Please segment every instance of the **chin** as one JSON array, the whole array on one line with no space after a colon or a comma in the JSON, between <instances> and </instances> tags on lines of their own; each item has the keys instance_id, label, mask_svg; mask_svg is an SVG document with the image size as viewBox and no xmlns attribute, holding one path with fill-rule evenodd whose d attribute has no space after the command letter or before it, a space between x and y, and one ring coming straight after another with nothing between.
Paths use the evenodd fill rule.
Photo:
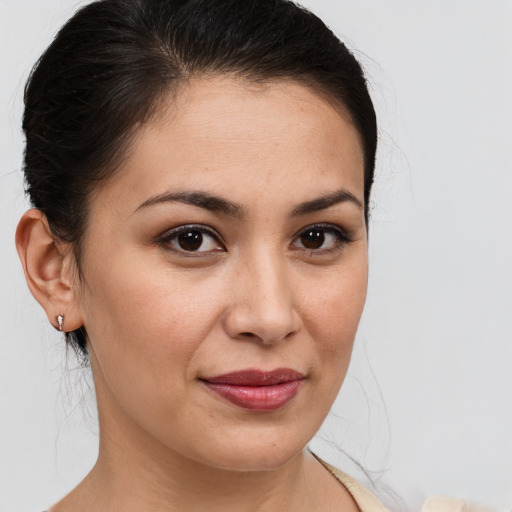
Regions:
<instances>
[{"instance_id":1,"label":"chin","mask_svg":"<svg viewBox=\"0 0 512 512\"><path fill-rule=\"evenodd\" d=\"M207 449L208 455L196 453L195 459L207 465L228 471L247 472L270 471L278 469L292 460L303 451L309 439L302 439L303 433L300 438L290 431L286 437L262 432L254 432L250 439L241 437L235 440L231 439L219 441L211 444Z\"/></svg>"},{"instance_id":2,"label":"chin","mask_svg":"<svg viewBox=\"0 0 512 512\"><path fill-rule=\"evenodd\" d=\"M284 451L272 447L264 453L259 449L253 453L250 449L234 456L230 456L216 462L215 466L226 471L247 472L252 472L273 471L285 465L302 452L303 447L292 451Z\"/></svg>"}]
</instances>

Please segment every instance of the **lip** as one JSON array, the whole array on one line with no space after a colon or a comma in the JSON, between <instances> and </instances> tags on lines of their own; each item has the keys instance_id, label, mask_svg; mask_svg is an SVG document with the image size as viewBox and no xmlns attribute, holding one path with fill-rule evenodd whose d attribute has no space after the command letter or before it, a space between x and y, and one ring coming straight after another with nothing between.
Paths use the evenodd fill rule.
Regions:
<instances>
[{"instance_id":1,"label":"lip","mask_svg":"<svg viewBox=\"0 0 512 512\"><path fill-rule=\"evenodd\" d=\"M236 406L253 411L273 411L283 407L292 400L299 390L304 379L304 375L298 371L286 368L280 368L270 371L263 371L255 369L249 369L200 379L209 389Z\"/></svg>"}]
</instances>

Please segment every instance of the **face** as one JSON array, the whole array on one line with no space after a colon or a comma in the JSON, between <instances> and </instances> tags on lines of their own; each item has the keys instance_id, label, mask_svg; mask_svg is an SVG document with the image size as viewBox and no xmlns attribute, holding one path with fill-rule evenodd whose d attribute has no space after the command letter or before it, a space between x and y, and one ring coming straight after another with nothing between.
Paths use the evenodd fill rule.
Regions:
<instances>
[{"instance_id":1,"label":"face","mask_svg":"<svg viewBox=\"0 0 512 512\"><path fill-rule=\"evenodd\" d=\"M334 401L346 373L355 334L365 299L367 279L367 244L363 205L363 155L358 133L346 117L311 90L290 81L256 86L227 77L208 79L197 79L181 91L161 116L141 129L120 171L92 197L82 268L85 281L80 288L79 304L88 336L103 438L122 437L127 446L159 447L159 455L177 456L218 468L245 470L277 468L300 452L318 429Z\"/></svg>"}]
</instances>

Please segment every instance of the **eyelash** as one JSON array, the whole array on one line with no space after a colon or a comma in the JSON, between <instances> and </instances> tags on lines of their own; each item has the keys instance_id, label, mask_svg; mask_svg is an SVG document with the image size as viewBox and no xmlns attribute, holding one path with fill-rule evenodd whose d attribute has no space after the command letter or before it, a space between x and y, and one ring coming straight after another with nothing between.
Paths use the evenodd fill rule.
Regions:
<instances>
[{"instance_id":1,"label":"eyelash","mask_svg":"<svg viewBox=\"0 0 512 512\"><path fill-rule=\"evenodd\" d=\"M219 252L225 252L225 249L212 251L189 251L175 247L170 244L182 234L190 232L198 232L206 234L216 241L220 245L225 246L224 242L218 233L207 226L200 224L191 224L178 227L167 232L156 241L167 249L186 257L199 257ZM340 251L352 240L345 231L341 227L331 224L313 224L303 229L294 236L294 241L305 235L310 231L320 231L326 234L331 234L335 236L336 240L332 248L326 249L321 249L295 248L294 250L306 252L307 256L318 256L331 254L335 252Z\"/></svg>"},{"instance_id":2,"label":"eyelash","mask_svg":"<svg viewBox=\"0 0 512 512\"><path fill-rule=\"evenodd\" d=\"M306 251L307 256L324 255L328 255L340 251L348 244L353 241L342 227L330 224L314 224L301 230L294 238L295 241L309 232L317 230L322 232L325 234L330 234L334 235L336 239L333 247L326 249L310 249L304 248L296 249Z\"/></svg>"}]
</instances>

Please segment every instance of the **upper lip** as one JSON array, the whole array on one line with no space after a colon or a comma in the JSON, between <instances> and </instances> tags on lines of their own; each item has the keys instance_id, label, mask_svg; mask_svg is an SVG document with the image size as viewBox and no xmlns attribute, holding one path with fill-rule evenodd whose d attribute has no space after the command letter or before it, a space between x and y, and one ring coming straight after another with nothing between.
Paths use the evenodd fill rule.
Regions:
<instances>
[{"instance_id":1,"label":"upper lip","mask_svg":"<svg viewBox=\"0 0 512 512\"><path fill-rule=\"evenodd\" d=\"M255 369L249 369L231 372L226 374L210 377L200 379L213 384L223 384L245 386L268 386L303 379L304 375L300 372L289 368L279 368L270 371L266 371Z\"/></svg>"}]
</instances>

